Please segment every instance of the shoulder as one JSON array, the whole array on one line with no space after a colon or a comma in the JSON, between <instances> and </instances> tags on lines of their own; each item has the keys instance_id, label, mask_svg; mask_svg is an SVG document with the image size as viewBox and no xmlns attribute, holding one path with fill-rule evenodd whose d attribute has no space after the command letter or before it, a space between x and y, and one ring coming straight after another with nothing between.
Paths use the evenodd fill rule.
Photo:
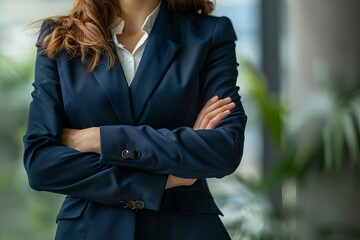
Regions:
<instances>
[{"instance_id":1,"label":"shoulder","mask_svg":"<svg viewBox=\"0 0 360 240\"><path fill-rule=\"evenodd\" d=\"M214 26L220 23L223 23L228 25L232 25L231 21L228 17L224 16L217 16L209 15L203 16L205 15L189 16L185 15L181 15L179 16L178 17L180 22L183 23L189 23L195 25L199 25L203 27L205 27L210 26L208 27Z\"/></svg>"},{"instance_id":2,"label":"shoulder","mask_svg":"<svg viewBox=\"0 0 360 240\"><path fill-rule=\"evenodd\" d=\"M50 18L43 20L43 21L40 28L37 41L36 42L36 47L39 47L44 48L44 40L46 37L47 36L53 32L57 24L55 20L51 18Z\"/></svg>"},{"instance_id":3,"label":"shoulder","mask_svg":"<svg viewBox=\"0 0 360 240\"><path fill-rule=\"evenodd\" d=\"M212 42L220 41L225 39L234 41L237 39L232 22L228 17L224 16L204 16L198 15L200 16L178 16L180 29L182 33L190 32L193 34L207 36L211 37Z\"/></svg>"}]
</instances>

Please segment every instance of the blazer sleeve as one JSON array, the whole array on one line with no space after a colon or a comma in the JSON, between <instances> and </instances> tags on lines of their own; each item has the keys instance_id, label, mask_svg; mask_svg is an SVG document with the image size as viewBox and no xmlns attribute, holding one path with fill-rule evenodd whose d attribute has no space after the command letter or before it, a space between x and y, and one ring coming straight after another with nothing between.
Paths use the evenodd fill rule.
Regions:
<instances>
[{"instance_id":1,"label":"blazer sleeve","mask_svg":"<svg viewBox=\"0 0 360 240\"><path fill-rule=\"evenodd\" d=\"M118 205L120 200L143 200L146 204L146 208L153 210L159 209L167 178L166 175L155 174L144 171L114 166L99 162L99 154L83 153L61 145L61 129L67 121L63 106L58 70L56 60L50 60L38 47L35 69L35 80L33 84L32 101L30 105L26 134L23 138L24 146L24 163L30 185L35 190L52 192L75 196L111 205Z\"/></svg>"},{"instance_id":2,"label":"blazer sleeve","mask_svg":"<svg viewBox=\"0 0 360 240\"><path fill-rule=\"evenodd\" d=\"M121 125L100 127L100 137L101 149L100 162L117 166L126 166L149 171L160 174L171 174L186 178L197 178L222 177L235 171L239 164L243 153L244 131L247 119L238 92L239 88L236 84L238 74L237 69L238 64L236 60L235 49L236 36L230 21L227 17L220 17L213 32L212 46L207 54L206 62L200 76L202 89L200 96L201 109L209 98L217 94L221 99L230 96L236 104L230 115L223 119L215 129L209 130L194 130L189 127L180 127L174 130L164 129L155 129L147 125L137 126L127 126Z\"/></svg>"}]
</instances>

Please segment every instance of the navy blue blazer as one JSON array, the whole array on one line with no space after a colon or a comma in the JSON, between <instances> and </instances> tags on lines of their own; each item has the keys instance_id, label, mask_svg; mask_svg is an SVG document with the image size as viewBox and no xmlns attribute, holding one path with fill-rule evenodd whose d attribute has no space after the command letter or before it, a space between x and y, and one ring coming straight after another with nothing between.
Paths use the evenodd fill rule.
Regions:
<instances>
[{"instance_id":1,"label":"navy blue blazer","mask_svg":"<svg viewBox=\"0 0 360 240\"><path fill-rule=\"evenodd\" d=\"M109 231L104 222L117 222L116 231L124 233L131 232L135 224L135 212L126 203L132 201L144 204L145 209L156 211L176 211L182 214L221 213L217 208L206 184L205 178L220 178L234 172L238 166L242 157L246 117L238 93L239 89L236 85L238 64L235 53L235 43L236 37L230 20L225 17L201 16L171 16L166 7L163 3L147 43L139 68L130 87L128 86L118 58L113 68L108 68L108 58L104 55L94 72L88 73L85 66L78 57L71 58L63 51L53 60L49 60L39 47L36 62L34 88L28 118L27 130L23 139L25 148L24 163L28 176L30 186L36 190L53 192L67 195L57 219L76 219L93 210L91 218L98 231ZM236 108L212 130L192 130L193 126L198 114L208 99L215 95L224 98L230 96L236 104ZM101 154L82 152L63 146L60 139L61 129L65 127L79 129L100 126ZM164 190L168 174L189 178L200 179L192 186ZM51 30L51 24L44 23L40 33L45 34ZM139 156L129 158L123 151L127 150ZM175 199L175 204L168 204L165 199ZM94 211L100 207L103 211Z\"/></svg>"}]
</instances>

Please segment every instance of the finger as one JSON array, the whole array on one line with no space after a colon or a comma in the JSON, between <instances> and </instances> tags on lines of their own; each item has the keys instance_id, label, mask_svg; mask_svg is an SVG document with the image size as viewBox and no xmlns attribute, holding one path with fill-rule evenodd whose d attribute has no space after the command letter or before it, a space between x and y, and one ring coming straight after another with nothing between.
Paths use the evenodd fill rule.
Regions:
<instances>
[{"instance_id":1,"label":"finger","mask_svg":"<svg viewBox=\"0 0 360 240\"><path fill-rule=\"evenodd\" d=\"M208 125L210 121L220 113L221 113L227 110L232 110L237 105L233 102L231 102L226 105L222 106L221 107L216 109L211 112L207 113L203 118L203 119L200 124L200 129L205 129L207 125Z\"/></svg>"},{"instance_id":2,"label":"finger","mask_svg":"<svg viewBox=\"0 0 360 240\"><path fill-rule=\"evenodd\" d=\"M228 98L221 99L215 102L209 106L204 109L204 112L209 113L207 112L212 112L214 110L219 108L232 102L232 99L230 97L226 97Z\"/></svg>"},{"instance_id":3,"label":"finger","mask_svg":"<svg viewBox=\"0 0 360 240\"><path fill-rule=\"evenodd\" d=\"M216 95L214 96L208 100L204 106L205 107L207 107L211 105L219 100L219 97Z\"/></svg>"},{"instance_id":4,"label":"finger","mask_svg":"<svg viewBox=\"0 0 360 240\"><path fill-rule=\"evenodd\" d=\"M211 105L219 100L219 98L216 94L215 96L209 99L203 107L201 111L199 113L193 128L195 129L195 130L199 128L201 120L204 114L204 109L206 109Z\"/></svg>"},{"instance_id":5,"label":"finger","mask_svg":"<svg viewBox=\"0 0 360 240\"><path fill-rule=\"evenodd\" d=\"M216 109L211 112L209 112L206 116L209 120L209 121L213 118L220 113L221 113L227 110L231 110L230 111L236 107L236 104L233 102L232 102L228 104Z\"/></svg>"},{"instance_id":6,"label":"finger","mask_svg":"<svg viewBox=\"0 0 360 240\"><path fill-rule=\"evenodd\" d=\"M230 109L225 111L220 113L213 118L208 124L205 128L205 129L210 130L214 129L219 123L219 122L231 113Z\"/></svg>"},{"instance_id":7,"label":"finger","mask_svg":"<svg viewBox=\"0 0 360 240\"><path fill-rule=\"evenodd\" d=\"M202 127L207 125L208 121L207 120L204 125L204 121L204 117L209 113L215 110L216 109L220 108L225 105L231 102L232 101L230 97L228 97L224 99L219 99L215 101L211 101L210 102L211 98L207 103L202 109L197 117L196 123L195 123L194 127L196 127L198 129L202 129ZM215 96L214 99L216 99Z\"/></svg>"}]
</instances>

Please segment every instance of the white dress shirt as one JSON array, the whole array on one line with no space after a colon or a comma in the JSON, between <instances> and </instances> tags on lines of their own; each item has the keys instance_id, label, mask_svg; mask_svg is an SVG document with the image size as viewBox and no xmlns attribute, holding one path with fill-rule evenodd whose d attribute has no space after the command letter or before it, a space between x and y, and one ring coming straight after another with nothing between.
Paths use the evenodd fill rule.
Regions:
<instances>
[{"instance_id":1,"label":"white dress shirt","mask_svg":"<svg viewBox=\"0 0 360 240\"><path fill-rule=\"evenodd\" d=\"M132 53L127 50L124 45L118 42L117 35L121 35L123 31L125 25L125 21L119 17L117 20L119 23L111 31L114 44L115 42L116 50L118 55L129 87L133 79L137 70L143 54L147 41L149 35L153 27L158 14L160 9L161 1L156 8L148 15L143 24L141 30L144 34L143 35L135 47Z\"/></svg>"}]
</instances>

